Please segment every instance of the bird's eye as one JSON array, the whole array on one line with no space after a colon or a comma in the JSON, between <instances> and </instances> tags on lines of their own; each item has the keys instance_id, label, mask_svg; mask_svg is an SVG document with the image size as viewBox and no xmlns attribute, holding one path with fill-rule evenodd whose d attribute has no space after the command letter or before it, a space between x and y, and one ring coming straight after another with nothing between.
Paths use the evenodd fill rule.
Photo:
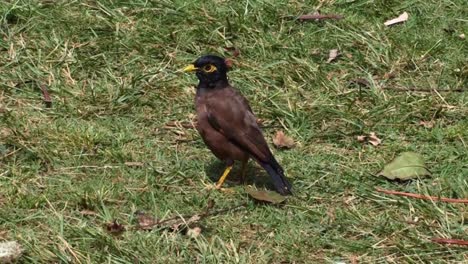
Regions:
<instances>
[{"instance_id":1,"label":"bird's eye","mask_svg":"<svg viewBox=\"0 0 468 264\"><path fill-rule=\"evenodd\" d=\"M210 73L216 71L217 69L214 65L210 64L205 66L204 65L203 69L205 72Z\"/></svg>"}]
</instances>

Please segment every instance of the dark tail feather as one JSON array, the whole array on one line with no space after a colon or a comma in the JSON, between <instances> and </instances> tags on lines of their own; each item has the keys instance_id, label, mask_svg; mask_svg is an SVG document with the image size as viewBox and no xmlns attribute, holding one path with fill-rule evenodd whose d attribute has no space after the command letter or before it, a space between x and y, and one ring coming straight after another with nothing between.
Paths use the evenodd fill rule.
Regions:
<instances>
[{"instance_id":1,"label":"dark tail feather","mask_svg":"<svg viewBox=\"0 0 468 264\"><path fill-rule=\"evenodd\" d=\"M279 163L276 161L274 157L272 157L268 163L264 162L260 162L260 164L267 172L270 176L276 189L280 194L285 195L292 194L292 187L291 185L286 178L283 170Z\"/></svg>"}]
</instances>

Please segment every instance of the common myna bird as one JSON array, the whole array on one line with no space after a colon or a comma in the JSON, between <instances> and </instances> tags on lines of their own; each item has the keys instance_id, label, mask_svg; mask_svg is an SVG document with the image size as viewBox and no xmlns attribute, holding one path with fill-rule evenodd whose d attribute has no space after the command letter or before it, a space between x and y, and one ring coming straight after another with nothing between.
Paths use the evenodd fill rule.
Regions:
<instances>
[{"instance_id":1,"label":"common myna bird","mask_svg":"<svg viewBox=\"0 0 468 264\"><path fill-rule=\"evenodd\" d=\"M184 72L194 72L200 81L196 89L195 104L198 118L197 129L205 143L215 156L226 163L226 169L216 184L216 188L220 188L231 170L235 161L241 161L242 165L241 180L244 179L247 161L252 158L268 172L277 191L283 195L291 194L291 184L287 181L282 168L274 157L267 144L257 123L256 118L246 98L230 85L227 76L228 68L224 58L213 55L207 55L199 58L192 64L184 68Z\"/></svg>"}]
</instances>

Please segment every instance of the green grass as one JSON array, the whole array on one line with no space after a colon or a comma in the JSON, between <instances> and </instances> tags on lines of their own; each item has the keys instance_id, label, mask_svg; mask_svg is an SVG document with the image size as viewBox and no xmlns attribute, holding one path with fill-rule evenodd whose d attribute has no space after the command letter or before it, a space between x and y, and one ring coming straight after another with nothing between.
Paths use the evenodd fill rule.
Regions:
<instances>
[{"instance_id":1,"label":"green grass","mask_svg":"<svg viewBox=\"0 0 468 264\"><path fill-rule=\"evenodd\" d=\"M468 5L465 0L411 1L259 1L40 1L3 1L0 7L0 240L17 240L26 249L20 263L330 263L355 259L360 263L460 263L468 261L467 248L435 244L429 240L436 237L468 240L468 206L388 196L374 192L376 187L453 198L468 198L468 91L468 44L459 34L468 34ZM265 120L264 132L269 142L277 129L283 129L299 143L295 149L274 152L293 183L295 194L282 206L261 205L250 200L240 185L229 182L234 194L203 190L221 173L222 168L193 129L165 128L169 121L188 121L192 118L195 77L177 71L204 53L230 54L224 47L236 46L241 52L230 75L231 81L249 100L258 117ZM197 213L204 210L209 199L216 200L216 210L246 203L245 209L212 216L202 221L203 234L194 239L182 234L161 230L137 231L135 212L140 210L160 218ZM423 154L434 176L405 183L392 182L373 176L401 151L414 151ZM344 20L300 23L286 17L315 11L318 6L322 13L344 14ZM249 183L261 188L267 176L253 162L249 170ZM384 142L376 147L358 142L355 137L374 131ZM116 219L128 229L118 238L107 232L104 225ZM411 14L407 23L387 28L382 23L404 12ZM53 108L45 108L39 85L46 85L52 96ZM338 48L342 54L336 62L327 64L328 50ZM361 89L348 83L358 78L364 78L371 84ZM418 122L433 120L434 128L424 128ZM144 166L127 166L125 162L141 162ZM82 215L83 210L92 210L96 215Z\"/></svg>"}]
</instances>

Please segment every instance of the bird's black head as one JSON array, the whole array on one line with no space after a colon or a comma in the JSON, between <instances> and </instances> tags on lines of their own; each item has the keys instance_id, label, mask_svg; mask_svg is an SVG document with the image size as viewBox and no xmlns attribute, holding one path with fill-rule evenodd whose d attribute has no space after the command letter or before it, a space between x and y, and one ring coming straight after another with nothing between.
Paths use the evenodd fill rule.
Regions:
<instances>
[{"instance_id":1,"label":"bird's black head","mask_svg":"<svg viewBox=\"0 0 468 264\"><path fill-rule=\"evenodd\" d=\"M199 87L213 88L218 87L224 87L227 83L227 74L228 68L224 58L214 55L206 55L199 58L192 64L184 68L184 72L195 72L197 76L200 81Z\"/></svg>"}]
</instances>

